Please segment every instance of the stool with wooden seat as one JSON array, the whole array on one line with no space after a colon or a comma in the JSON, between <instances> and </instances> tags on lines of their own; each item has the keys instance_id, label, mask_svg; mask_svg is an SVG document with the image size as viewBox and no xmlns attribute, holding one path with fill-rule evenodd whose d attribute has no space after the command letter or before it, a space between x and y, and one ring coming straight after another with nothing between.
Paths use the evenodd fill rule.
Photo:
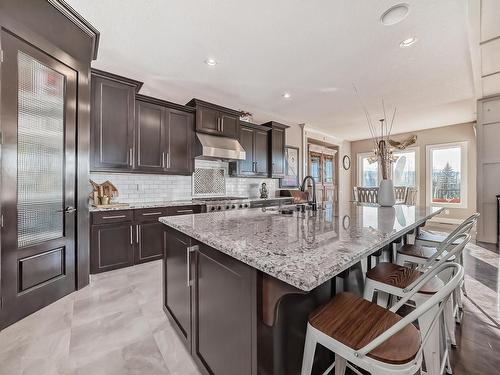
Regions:
<instances>
[{"instance_id":1,"label":"stool with wooden seat","mask_svg":"<svg viewBox=\"0 0 500 375\"><path fill-rule=\"evenodd\" d=\"M364 295L365 299L372 301L376 291L377 293L377 302L381 307L386 307L390 296L403 297L407 291L415 288L417 284L436 268L444 264L456 264L448 261L453 257L458 257L470 239L470 234L463 233L454 238L460 240L459 244L454 246L450 243L446 246L441 247L439 251L432 260L416 269L390 263L381 263L371 270L367 272ZM449 350L445 350L442 362L439 353L440 341L447 349L446 340L447 335L452 345L456 345L454 331L454 312L452 299L448 299L444 308L444 315L446 334L441 336L439 328L435 330L424 350L424 358L426 362L426 367L436 372L446 363L448 372L451 373L451 368L449 362ZM439 277L428 279L427 283L421 285L420 289L416 290L413 301L417 307L423 304L443 287L450 275L442 272ZM419 319L419 326L425 329L430 325L432 312L423 315Z\"/></svg>"},{"instance_id":2,"label":"stool with wooden seat","mask_svg":"<svg viewBox=\"0 0 500 375\"><path fill-rule=\"evenodd\" d=\"M458 237L462 234L469 234L476 223L479 216L479 214L474 214L467 219L462 223L441 242L431 246L422 245L421 242L417 242L413 245L407 244L397 250L396 263L402 265L409 263L415 265L423 265L429 262L429 260L437 258L437 254L441 248L447 246L448 244L457 245L461 241ZM466 296L465 280L462 280L460 288L455 291L453 299L454 305L454 310L457 322L460 322L460 314L458 310L462 308L462 293ZM457 262L463 266L463 252L457 255L457 258L452 257L448 260ZM445 251L442 255L446 255Z\"/></svg>"},{"instance_id":3,"label":"stool with wooden seat","mask_svg":"<svg viewBox=\"0 0 500 375\"><path fill-rule=\"evenodd\" d=\"M445 263L433 269L420 278L415 287L410 291L405 292L401 300L389 310L350 293L342 293L333 298L329 303L312 313L308 322L301 375L310 375L313 367L315 350L318 343L335 353L335 363L324 373L329 373L335 366L335 375L343 375L347 366L357 373L361 374L352 364L375 375L408 375L417 373L421 369L423 347L427 341L442 312L444 304L462 277L463 269L460 265L453 263ZM453 277L428 299L404 318L398 315L397 311L407 302L431 279L444 270L452 272ZM420 327L420 331L411 323L430 310L434 312L433 320L427 329Z\"/></svg>"}]
</instances>

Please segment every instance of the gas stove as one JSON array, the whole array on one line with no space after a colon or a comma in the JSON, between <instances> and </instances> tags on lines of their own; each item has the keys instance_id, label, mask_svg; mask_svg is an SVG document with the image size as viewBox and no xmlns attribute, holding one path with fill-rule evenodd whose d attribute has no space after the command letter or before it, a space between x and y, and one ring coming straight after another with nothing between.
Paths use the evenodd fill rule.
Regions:
<instances>
[{"instance_id":1,"label":"gas stove","mask_svg":"<svg viewBox=\"0 0 500 375\"><path fill-rule=\"evenodd\" d=\"M230 210L245 209L250 208L250 201L248 197L199 197L192 200L206 202L207 212L212 212Z\"/></svg>"}]
</instances>

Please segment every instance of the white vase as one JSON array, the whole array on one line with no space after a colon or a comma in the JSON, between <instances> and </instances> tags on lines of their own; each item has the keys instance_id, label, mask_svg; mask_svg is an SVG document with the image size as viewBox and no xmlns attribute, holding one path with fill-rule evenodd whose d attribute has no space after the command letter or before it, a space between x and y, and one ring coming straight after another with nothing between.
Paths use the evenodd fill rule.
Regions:
<instances>
[{"instance_id":1,"label":"white vase","mask_svg":"<svg viewBox=\"0 0 500 375\"><path fill-rule=\"evenodd\" d=\"M380 185L378 193L378 202L380 206L384 206L389 207L394 206L395 202L396 202L395 197L393 180L387 179L383 179L380 183Z\"/></svg>"}]
</instances>

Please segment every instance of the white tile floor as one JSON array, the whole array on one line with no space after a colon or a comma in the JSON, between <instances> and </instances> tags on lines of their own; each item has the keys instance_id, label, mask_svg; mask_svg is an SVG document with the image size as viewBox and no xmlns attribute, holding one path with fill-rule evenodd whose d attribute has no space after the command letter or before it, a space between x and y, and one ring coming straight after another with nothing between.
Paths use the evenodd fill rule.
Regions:
<instances>
[{"instance_id":1,"label":"white tile floor","mask_svg":"<svg viewBox=\"0 0 500 375\"><path fill-rule=\"evenodd\" d=\"M161 374L166 375L192 375L200 374L164 314L161 304L161 262L158 261L94 276L89 286L64 298L0 332L0 375L7 375L65 375L69 374L116 375L138 374L145 375Z\"/></svg>"}]
</instances>

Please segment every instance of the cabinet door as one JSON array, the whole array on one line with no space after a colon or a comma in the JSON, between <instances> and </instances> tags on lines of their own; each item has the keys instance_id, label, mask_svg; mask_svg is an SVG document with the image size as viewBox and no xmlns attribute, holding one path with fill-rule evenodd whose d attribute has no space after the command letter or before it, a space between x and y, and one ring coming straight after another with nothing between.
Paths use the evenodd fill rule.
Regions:
<instances>
[{"instance_id":1,"label":"cabinet door","mask_svg":"<svg viewBox=\"0 0 500 375\"><path fill-rule=\"evenodd\" d=\"M173 325L181 336L184 338L184 344L190 349L191 337L191 287L188 281L189 272L188 267L190 257L189 252L190 242L190 238L183 234L172 229L165 229L166 243L164 262L163 268L164 272L164 306L169 316L174 323Z\"/></svg>"},{"instance_id":2,"label":"cabinet door","mask_svg":"<svg viewBox=\"0 0 500 375\"><path fill-rule=\"evenodd\" d=\"M132 86L94 76L92 78L91 131L92 133L91 170L107 170L130 171L133 167L134 114L135 89Z\"/></svg>"},{"instance_id":3,"label":"cabinet door","mask_svg":"<svg viewBox=\"0 0 500 375\"><path fill-rule=\"evenodd\" d=\"M284 177L285 173L285 149L284 151L285 143L285 129L273 127L271 137L272 138L271 151L272 155L271 156L272 163L271 164L271 171L272 177Z\"/></svg>"},{"instance_id":4,"label":"cabinet door","mask_svg":"<svg viewBox=\"0 0 500 375\"><path fill-rule=\"evenodd\" d=\"M268 175L268 131L255 130L254 133L255 141L254 139L255 148L255 154L254 158L255 162L255 173L258 175Z\"/></svg>"},{"instance_id":5,"label":"cabinet door","mask_svg":"<svg viewBox=\"0 0 500 375\"><path fill-rule=\"evenodd\" d=\"M239 135L239 119L237 116L221 112L220 115L220 128L221 134L227 137L238 139Z\"/></svg>"},{"instance_id":6,"label":"cabinet door","mask_svg":"<svg viewBox=\"0 0 500 375\"><path fill-rule=\"evenodd\" d=\"M240 142L242 146L245 150L246 156L245 160L238 161L239 167L239 171L237 171L239 175L253 175L255 171L254 170L254 130L250 128L246 127L242 127L240 131Z\"/></svg>"},{"instance_id":7,"label":"cabinet door","mask_svg":"<svg viewBox=\"0 0 500 375\"><path fill-rule=\"evenodd\" d=\"M163 170L165 165L165 155L166 151L165 142L164 108L154 104L140 101L136 101L136 135L137 139L136 154L136 169L142 171L159 172Z\"/></svg>"},{"instance_id":8,"label":"cabinet door","mask_svg":"<svg viewBox=\"0 0 500 375\"><path fill-rule=\"evenodd\" d=\"M220 127L220 112L216 110L210 108L204 107L198 107L197 112L196 129L202 132L216 134L221 134Z\"/></svg>"},{"instance_id":9,"label":"cabinet door","mask_svg":"<svg viewBox=\"0 0 500 375\"><path fill-rule=\"evenodd\" d=\"M180 174L188 174L192 173L194 160L192 154L192 139L194 131L193 127L194 115L186 112L166 109L166 121L168 125L168 132L167 136L168 140L168 148L166 162L166 169L168 172Z\"/></svg>"},{"instance_id":10,"label":"cabinet door","mask_svg":"<svg viewBox=\"0 0 500 375\"><path fill-rule=\"evenodd\" d=\"M244 264L205 245L201 244L195 253L193 265L194 270L193 327L193 335L192 354L197 362L207 368L209 374L226 375L248 375L257 373L255 368L256 358L256 305L252 302L256 301L256 281L255 270Z\"/></svg>"},{"instance_id":11,"label":"cabinet door","mask_svg":"<svg viewBox=\"0 0 500 375\"><path fill-rule=\"evenodd\" d=\"M91 273L93 274L133 265L134 260L133 253L134 242L133 225L129 222L120 223L97 225L92 226L91 233Z\"/></svg>"},{"instance_id":12,"label":"cabinet door","mask_svg":"<svg viewBox=\"0 0 500 375\"><path fill-rule=\"evenodd\" d=\"M136 225L136 239L135 264L160 259L162 258L165 245L165 240L164 233L166 229L165 225L157 221L152 221L139 224Z\"/></svg>"}]
</instances>

